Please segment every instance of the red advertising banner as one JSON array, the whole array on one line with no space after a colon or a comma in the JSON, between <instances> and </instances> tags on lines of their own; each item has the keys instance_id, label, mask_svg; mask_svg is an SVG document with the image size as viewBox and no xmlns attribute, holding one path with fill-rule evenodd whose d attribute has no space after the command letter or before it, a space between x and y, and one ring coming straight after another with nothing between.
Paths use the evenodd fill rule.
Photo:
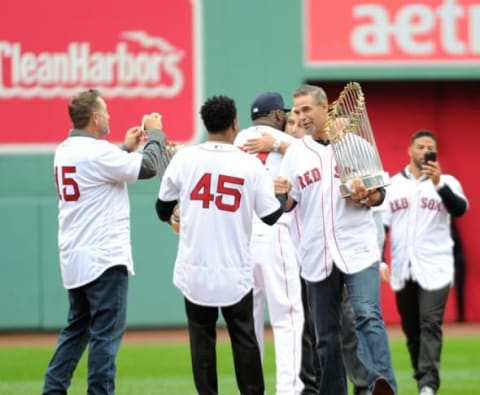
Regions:
<instances>
[{"instance_id":1,"label":"red advertising banner","mask_svg":"<svg viewBox=\"0 0 480 395\"><path fill-rule=\"evenodd\" d=\"M383 65L394 64L431 65L467 65L472 66L480 64L480 3L476 0L419 0L415 1L395 0L378 0L373 2L364 0L345 0L329 3L317 0L304 0L304 49L305 63L310 66L321 65Z\"/></svg>"},{"instance_id":2,"label":"red advertising banner","mask_svg":"<svg viewBox=\"0 0 480 395\"><path fill-rule=\"evenodd\" d=\"M127 128L140 124L142 114L157 111L163 115L164 128L169 139L184 143L195 139L198 132L197 121L200 80L201 76L197 69L201 61L198 45L200 38L198 1L193 0L159 1L139 0L128 2L86 0L80 3L58 0L35 2L24 0L3 2L0 17L0 111L3 120L0 129L0 146L42 144L56 144L66 137L71 126L66 107L71 96L87 88L98 88L106 101L111 118L109 141L122 141Z\"/></svg>"}]
</instances>

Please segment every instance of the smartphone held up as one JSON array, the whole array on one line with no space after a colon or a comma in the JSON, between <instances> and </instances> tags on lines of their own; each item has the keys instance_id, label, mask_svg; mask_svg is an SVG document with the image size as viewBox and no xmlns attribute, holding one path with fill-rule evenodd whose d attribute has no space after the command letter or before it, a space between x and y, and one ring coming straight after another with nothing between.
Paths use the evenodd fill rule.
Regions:
<instances>
[{"instance_id":1,"label":"smartphone held up","mask_svg":"<svg viewBox=\"0 0 480 395\"><path fill-rule=\"evenodd\" d=\"M427 163L430 161L431 162L436 162L437 158L436 157L436 152L434 151L426 151L424 155L424 162Z\"/></svg>"}]
</instances>

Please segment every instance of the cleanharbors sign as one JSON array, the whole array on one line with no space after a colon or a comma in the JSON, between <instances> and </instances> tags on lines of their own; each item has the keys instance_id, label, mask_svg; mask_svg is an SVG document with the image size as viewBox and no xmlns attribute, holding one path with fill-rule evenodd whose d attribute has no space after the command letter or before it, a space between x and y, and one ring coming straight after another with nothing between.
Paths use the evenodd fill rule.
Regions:
<instances>
[{"instance_id":1,"label":"cleanharbors sign","mask_svg":"<svg viewBox=\"0 0 480 395\"><path fill-rule=\"evenodd\" d=\"M192 0L116 2L109 0L99 2L90 0L78 4L57 0L39 2L21 1L3 3L0 15L0 111L2 118L0 129L0 144L5 147L53 145L64 139L71 127L67 111L68 99L83 89L98 88L107 102L111 117L109 141L122 141L126 128L140 124L142 114L157 111L163 115L164 127L169 139L183 143L195 140L198 136L198 100L201 96L200 16L197 2Z\"/></svg>"}]
</instances>

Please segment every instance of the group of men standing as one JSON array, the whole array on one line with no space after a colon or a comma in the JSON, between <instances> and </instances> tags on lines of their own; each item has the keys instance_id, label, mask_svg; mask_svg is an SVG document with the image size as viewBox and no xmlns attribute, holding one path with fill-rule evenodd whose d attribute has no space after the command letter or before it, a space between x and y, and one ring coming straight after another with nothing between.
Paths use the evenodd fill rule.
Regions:
<instances>
[{"instance_id":1,"label":"group of men standing","mask_svg":"<svg viewBox=\"0 0 480 395\"><path fill-rule=\"evenodd\" d=\"M368 189L357 179L348 198L341 197L338 171L326 127L329 105L324 89L306 84L292 93L293 109L286 108L280 94L268 91L257 96L249 107L253 126L240 131L235 100L225 96L214 96L204 101L200 113L208 133L207 142L178 150L162 176L156 208L160 220L171 223L180 234L173 280L184 296L189 332L193 377L198 394L218 394L215 350L218 309L222 311L231 339L237 383L241 394L265 394L262 366L264 313L267 305L274 338L277 395L298 394L347 395L347 372L357 394L398 394L391 361L387 334L381 313L379 283L390 274L380 265L382 253L373 211L380 207L386 225L392 228L392 286L395 292L420 395L433 395L438 390L442 319L449 287L453 280L453 262L449 230L450 216L461 216L469 206L457 179L442 174L438 161L424 161L424 152L437 150L435 134L423 130L413 135L409 149L410 161L404 172L392 178L392 186ZM71 116L75 129L57 151L55 162L59 192L59 241L64 285L69 291L70 308L68 325L61 333L57 349L47 371L43 394L66 393L73 371L87 343L94 349L89 362L89 394L114 394L114 360L125 326L125 302L103 318L102 307L110 307L118 292L101 296L97 290L107 275L122 276L121 296L126 294L126 268L132 271L128 230L128 197L125 201L125 182L151 177L161 165L165 138L158 115L146 116L148 140L142 155L132 152L144 137L137 129L127 132L125 148L117 152L100 139L108 132L108 116L104 100L95 92L86 98L80 94L69 107L84 105L77 118ZM102 259L103 244L94 250L88 245L99 240L64 239L79 213L74 206L90 195L98 197L101 190L105 197L100 210L95 210L99 228L110 217L122 224L124 249L112 244L118 255ZM122 212L113 215L108 204L122 196ZM103 322L114 314L117 324ZM409 226L409 240L400 234ZM83 153L78 158L72 153L78 149ZM107 338L115 341L109 348ZM437 243L444 249L438 254ZM76 271L69 271L73 261Z\"/></svg>"}]
</instances>

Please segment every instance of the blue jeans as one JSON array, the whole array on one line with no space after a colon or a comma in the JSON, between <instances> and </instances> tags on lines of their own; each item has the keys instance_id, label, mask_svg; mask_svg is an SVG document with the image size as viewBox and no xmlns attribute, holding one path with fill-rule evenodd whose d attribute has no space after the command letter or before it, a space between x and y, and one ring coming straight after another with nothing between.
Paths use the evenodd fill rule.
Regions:
<instances>
[{"instance_id":1,"label":"blue jeans","mask_svg":"<svg viewBox=\"0 0 480 395\"><path fill-rule=\"evenodd\" d=\"M341 311L342 295L345 285L355 313L355 331L358 343L357 356L366 369L369 386L372 391L376 381L381 378L387 381L393 393L396 393L396 383L392 368L388 340L379 305L379 267L378 262L357 273L348 275L341 272L335 266L329 277L319 282L307 282L308 299L315 328L316 342L316 347L320 365L320 395L347 395L346 376L342 358L340 317Z\"/></svg>"},{"instance_id":2,"label":"blue jeans","mask_svg":"<svg viewBox=\"0 0 480 395\"><path fill-rule=\"evenodd\" d=\"M73 373L87 345L89 345L88 370L88 395L114 395L115 365L115 360L126 325L126 313L128 282L128 274L125 266L115 266L105 271L99 278L88 284L78 288L68 290L69 302L68 322L65 328L60 333L56 349L47 369L42 395L65 395L70 384Z\"/></svg>"},{"instance_id":3,"label":"blue jeans","mask_svg":"<svg viewBox=\"0 0 480 395\"><path fill-rule=\"evenodd\" d=\"M361 393L360 391L368 388L369 384L367 381L368 373L358 357L358 345L357 336L355 330L355 315L346 287L344 287L343 300L341 306L341 340L342 354L345 368L347 375L354 387L354 394Z\"/></svg>"}]
</instances>

